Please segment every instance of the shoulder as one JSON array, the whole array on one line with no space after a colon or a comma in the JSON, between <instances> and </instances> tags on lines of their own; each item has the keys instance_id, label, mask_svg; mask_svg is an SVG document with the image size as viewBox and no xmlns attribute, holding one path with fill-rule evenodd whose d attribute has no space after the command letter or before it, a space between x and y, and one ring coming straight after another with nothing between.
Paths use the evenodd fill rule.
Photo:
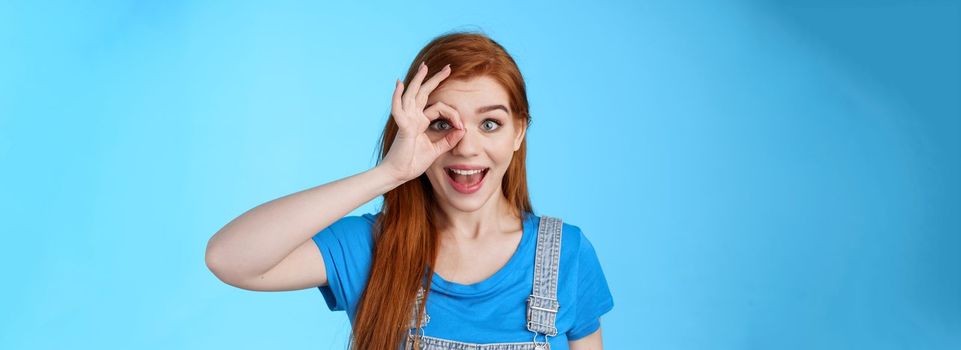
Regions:
<instances>
[{"instance_id":1,"label":"shoulder","mask_svg":"<svg viewBox=\"0 0 961 350\"><path fill-rule=\"evenodd\" d=\"M367 213L360 215L347 215L336 221L329 227L335 230L350 230L355 229L368 230L372 229L380 213L379 212L375 214L371 213Z\"/></svg>"},{"instance_id":2,"label":"shoulder","mask_svg":"<svg viewBox=\"0 0 961 350\"><path fill-rule=\"evenodd\" d=\"M334 240L342 242L352 242L357 245L366 246L372 245L373 241L373 229L380 212L376 213L367 213L360 215L350 215L342 217L313 236L314 240L320 242L327 240Z\"/></svg>"},{"instance_id":3,"label":"shoulder","mask_svg":"<svg viewBox=\"0 0 961 350\"><path fill-rule=\"evenodd\" d=\"M579 225L575 223L566 221L561 217L554 216L546 213L544 216L559 218L562 222L561 241L561 261L578 261L583 259L585 254L590 255L594 254L594 250L592 245L587 236ZM536 215L535 225L539 225L542 215Z\"/></svg>"},{"instance_id":4,"label":"shoulder","mask_svg":"<svg viewBox=\"0 0 961 350\"><path fill-rule=\"evenodd\" d=\"M572 260L577 261L579 266L587 261L588 261L597 259L595 250L591 242L588 237L588 234L583 231L580 226L570 223L564 223L562 242L562 244L566 244L568 248L567 252Z\"/></svg>"},{"instance_id":5,"label":"shoulder","mask_svg":"<svg viewBox=\"0 0 961 350\"><path fill-rule=\"evenodd\" d=\"M568 298L575 298L579 304L578 308L586 310L589 316L598 315L613 305L606 279L597 254L593 245L588 237L590 233L586 233L581 226L573 222L563 222L562 228L560 270L561 285L567 290Z\"/></svg>"},{"instance_id":6,"label":"shoulder","mask_svg":"<svg viewBox=\"0 0 961 350\"><path fill-rule=\"evenodd\" d=\"M341 227L350 227L365 228L370 229L380 214L379 212L375 214L373 213L367 213L360 215L349 215L337 220L334 224Z\"/></svg>"}]
</instances>

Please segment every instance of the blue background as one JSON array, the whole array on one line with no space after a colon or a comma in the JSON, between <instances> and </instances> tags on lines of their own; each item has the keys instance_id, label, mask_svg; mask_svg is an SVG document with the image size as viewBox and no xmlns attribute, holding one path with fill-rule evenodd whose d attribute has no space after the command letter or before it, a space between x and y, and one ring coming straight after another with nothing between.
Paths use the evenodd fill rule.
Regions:
<instances>
[{"instance_id":1,"label":"blue background","mask_svg":"<svg viewBox=\"0 0 961 350\"><path fill-rule=\"evenodd\" d=\"M316 289L280 293L243 291L218 281L203 263L206 240L231 219L262 202L363 171L374 165L376 143L389 112L392 87L421 47L434 36L453 29L481 29L512 52L526 78L534 123L528 133L530 187L535 210L580 226L595 245L615 299L615 309L602 319L605 343L609 349L954 349L961 348L961 6L958 1L664 1L622 2L432 2L340 4L305 1L6 1L0 4L0 210L0 262L4 269L0 316L0 349L97 348L182 349L343 348L350 330L345 314L329 312ZM376 200L353 213L376 211Z\"/></svg>"}]
</instances>

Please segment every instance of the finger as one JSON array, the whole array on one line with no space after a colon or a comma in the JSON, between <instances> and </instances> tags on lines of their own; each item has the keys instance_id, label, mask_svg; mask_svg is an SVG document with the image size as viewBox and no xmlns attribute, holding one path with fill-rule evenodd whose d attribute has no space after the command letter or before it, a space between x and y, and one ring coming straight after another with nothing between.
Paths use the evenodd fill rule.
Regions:
<instances>
[{"instance_id":1,"label":"finger","mask_svg":"<svg viewBox=\"0 0 961 350\"><path fill-rule=\"evenodd\" d=\"M424 106L428 99L430 93L445 79L450 76L451 70L450 65L446 64L442 69L423 84L420 88L415 98L415 106Z\"/></svg>"},{"instance_id":2,"label":"finger","mask_svg":"<svg viewBox=\"0 0 961 350\"><path fill-rule=\"evenodd\" d=\"M449 133L444 137L433 143L436 153L437 154L441 154L446 152L452 149L462 138L466 132L465 130L461 129L457 129Z\"/></svg>"},{"instance_id":3,"label":"finger","mask_svg":"<svg viewBox=\"0 0 961 350\"><path fill-rule=\"evenodd\" d=\"M405 89L403 84L400 79L397 79L395 83L395 89L393 93L392 100L392 105L391 112L395 114L400 114L400 112L403 112L402 97Z\"/></svg>"},{"instance_id":4,"label":"finger","mask_svg":"<svg viewBox=\"0 0 961 350\"><path fill-rule=\"evenodd\" d=\"M426 118L431 122L442 116L446 117L456 129L464 129L458 112L450 106L442 102L438 101L423 111Z\"/></svg>"},{"instance_id":5,"label":"finger","mask_svg":"<svg viewBox=\"0 0 961 350\"><path fill-rule=\"evenodd\" d=\"M392 103L391 114L398 126L402 126L406 125L406 116L403 112L403 107L401 98L404 91L404 87L402 82L398 79L395 84L395 88L392 99Z\"/></svg>"},{"instance_id":6,"label":"finger","mask_svg":"<svg viewBox=\"0 0 961 350\"><path fill-rule=\"evenodd\" d=\"M423 80L427 73L427 66L422 62L417 72L409 84L407 88L408 91L404 94L403 101L405 110L411 110L413 107L414 100Z\"/></svg>"}]
</instances>

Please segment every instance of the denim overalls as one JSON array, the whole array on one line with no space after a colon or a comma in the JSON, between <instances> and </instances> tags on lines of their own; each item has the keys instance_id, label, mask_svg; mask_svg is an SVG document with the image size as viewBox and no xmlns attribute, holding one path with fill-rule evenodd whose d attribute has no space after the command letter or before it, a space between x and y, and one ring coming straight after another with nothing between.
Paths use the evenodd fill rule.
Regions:
<instances>
[{"instance_id":1,"label":"denim overalls","mask_svg":"<svg viewBox=\"0 0 961 350\"><path fill-rule=\"evenodd\" d=\"M424 298L424 288L420 287L415 301L410 324L410 330L405 345L405 349L412 349L415 337L420 337L420 349L431 350L550 350L549 337L558 335L555 322L559 306L557 299L558 265L559 265L562 227L562 219L542 215L537 232L537 237L532 294L527 298L527 329L533 333L532 341L518 342L470 343L438 338L425 335L423 326L429 322L430 318L425 309L419 334L417 334L416 315ZM544 342L538 342L537 338L539 333L544 335Z\"/></svg>"}]
</instances>

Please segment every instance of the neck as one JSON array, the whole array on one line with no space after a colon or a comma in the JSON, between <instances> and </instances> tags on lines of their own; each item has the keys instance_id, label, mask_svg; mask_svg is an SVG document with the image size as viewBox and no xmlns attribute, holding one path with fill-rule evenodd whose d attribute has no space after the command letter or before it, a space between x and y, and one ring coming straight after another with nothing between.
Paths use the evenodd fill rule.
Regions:
<instances>
[{"instance_id":1,"label":"neck","mask_svg":"<svg viewBox=\"0 0 961 350\"><path fill-rule=\"evenodd\" d=\"M465 212L444 204L439 205L441 211L435 215L438 221L438 230L442 237L459 241L482 240L501 233L516 232L519 228L517 224L520 220L517 214L513 213L511 207L503 195L499 194L495 200L490 200L475 211Z\"/></svg>"}]
</instances>

